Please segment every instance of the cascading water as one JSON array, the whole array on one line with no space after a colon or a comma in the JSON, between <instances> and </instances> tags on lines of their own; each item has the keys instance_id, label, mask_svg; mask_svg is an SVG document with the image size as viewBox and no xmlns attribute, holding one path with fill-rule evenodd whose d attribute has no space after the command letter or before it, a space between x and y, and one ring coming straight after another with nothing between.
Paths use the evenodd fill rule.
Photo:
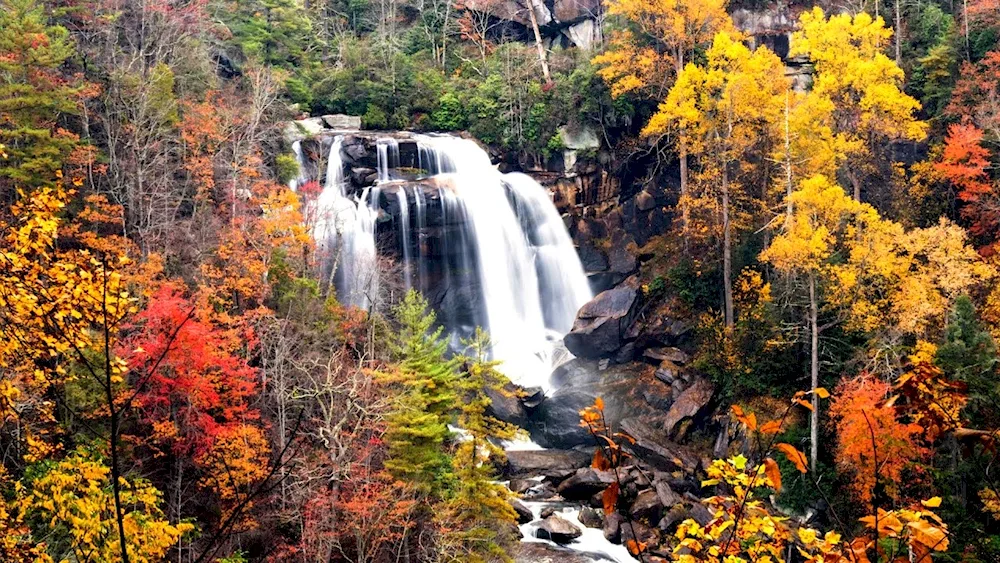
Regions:
<instances>
[{"instance_id":1,"label":"cascading water","mask_svg":"<svg viewBox=\"0 0 1000 563\"><path fill-rule=\"evenodd\" d=\"M525 174L502 174L492 165L486 152L472 141L450 136L415 136L409 141L408 164L423 171L416 180L401 161L400 141L391 137L376 140L376 182L355 199L344 176L343 137L335 138L330 153L326 185L318 201L320 215L333 210L338 218L350 208L349 217L318 223L315 237L340 259L331 263L342 302L368 307L372 290L378 286L376 240L383 192L398 204L398 211L391 210L397 243L396 256L402 263L404 287L414 287L429 297L455 346L478 325L488 329L492 343L492 357L501 362L500 369L521 386L546 386L553 366L555 342L571 328L577 310L592 297L573 244L546 190Z\"/></svg>"},{"instance_id":2,"label":"cascading water","mask_svg":"<svg viewBox=\"0 0 1000 563\"><path fill-rule=\"evenodd\" d=\"M297 192L298 188L304 184L309 180L306 176L306 164L304 154L302 148L301 141L294 141L292 144L292 150L298 165L298 169L297 176L289 181L289 187L293 192Z\"/></svg>"},{"instance_id":3,"label":"cascading water","mask_svg":"<svg viewBox=\"0 0 1000 563\"><path fill-rule=\"evenodd\" d=\"M314 236L319 250L326 258L323 272L325 277L334 277L338 290L338 297L343 303L367 309L371 303L371 297L378 288L378 274L375 238L375 224L377 216L377 208L372 208L369 203L370 196L378 202L378 194L365 190L356 202L347 197L341 152L343 137L337 136L332 144L328 161L326 183L316 202L317 209Z\"/></svg>"}]
</instances>

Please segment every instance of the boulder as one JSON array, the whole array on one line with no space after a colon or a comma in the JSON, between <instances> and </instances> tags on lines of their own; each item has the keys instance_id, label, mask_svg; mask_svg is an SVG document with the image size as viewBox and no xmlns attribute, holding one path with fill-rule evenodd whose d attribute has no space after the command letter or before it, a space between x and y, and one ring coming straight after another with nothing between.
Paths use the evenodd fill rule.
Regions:
<instances>
[{"instance_id":1,"label":"boulder","mask_svg":"<svg viewBox=\"0 0 1000 563\"><path fill-rule=\"evenodd\" d=\"M587 554L541 542L521 542L514 545L512 556L515 563L593 563L594 559Z\"/></svg>"},{"instance_id":2,"label":"boulder","mask_svg":"<svg viewBox=\"0 0 1000 563\"><path fill-rule=\"evenodd\" d=\"M602 491L616 481L614 473L610 471L603 471L588 467L580 469L573 475L559 484L557 491L562 497L568 500L586 500L597 492Z\"/></svg>"},{"instance_id":3,"label":"boulder","mask_svg":"<svg viewBox=\"0 0 1000 563\"><path fill-rule=\"evenodd\" d=\"M353 184L358 187L364 187L373 185L377 177L377 171L374 169L366 167L353 167L351 170L351 174L350 179Z\"/></svg>"},{"instance_id":4,"label":"boulder","mask_svg":"<svg viewBox=\"0 0 1000 563\"><path fill-rule=\"evenodd\" d=\"M487 414L499 420L519 426L523 426L527 416L527 412L520 399L520 391L518 387L509 382L500 389L488 385L485 390L486 397L491 401L487 409Z\"/></svg>"},{"instance_id":5,"label":"boulder","mask_svg":"<svg viewBox=\"0 0 1000 563\"><path fill-rule=\"evenodd\" d=\"M523 479L515 478L508 481L508 489L515 494L521 494L539 484L539 481L528 479Z\"/></svg>"},{"instance_id":6,"label":"boulder","mask_svg":"<svg viewBox=\"0 0 1000 563\"><path fill-rule=\"evenodd\" d=\"M638 311L640 302L638 291L633 287L624 286L605 291L583 306L578 313L571 332L565 336L564 342L568 350L578 357L594 359L610 355L626 344L625 336Z\"/></svg>"},{"instance_id":7,"label":"boulder","mask_svg":"<svg viewBox=\"0 0 1000 563\"><path fill-rule=\"evenodd\" d=\"M621 526L624 521L624 517L620 513L614 512L613 513L605 517L602 528L603 534L607 541L617 544L621 544Z\"/></svg>"},{"instance_id":8,"label":"boulder","mask_svg":"<svg viewBox=\"0 0 1000 563\"><path fill-rule=\"evenodd\" d=\"M603 31L600 25L593 20L588 19L584 19L563 29L563 33L568 37L576 47L583 51L591 51L597 47L601 42L603 35Z\"/></svg>"},{"instance_id":9,"label":"boulder","mask_svg":"<svg viewBox=\"0 0 1000 563\"><path fill-rule=\"evenodd\" d=\"M603 512L591 507L584 507L580 512L578 517L581 523L586 527L600 529L603 525L604 517Z\"/></svg>"},{"instance_id":10,"label":"boulder","mask_svg":"<svg viewBox=\"0 0 1000 563\"><path fill-rule=\"evenodd\" d=\"M601 272L607 270L609 266L608 260L604 252L589 244L585 244L578 247L578 254L585 271L588 272Z\"/></svg>"},{"instance_id":11,"label":"boulder","mask_svg":"<svg viewBox=\"0 0 1000 563\"><path fill-rule=\"evenodd\" d=\"M332 129L341 130L359 130L361 127L361 117L342 114L322 115L322 119L326 126Z\"/></svg>"},{"instance_id":12,"label":"boulder","mask_svg":"<svg viewBox=\"0 0 1000 563\"><path fill-rule=\"evenodd\" d=\"M669 407L672 394L671 388L653 377L654 367L640 362L602 366L602 361L577 358L562 365L552 373L551 382L555 389L529 416L526 427L530 432L533 440L544 447L568 449L578 446L594 447L594 439L587 430L579 425L581 410L592 405L597 397L601 397L605 404L605 417L613 428L625 417L645 415L661 416Z\"/></svg>"},{"instance_id":13,"label":"boulder","mask_svg":"<svg viewBox=\"0 0 1000 563\"><path fill-rule=\"evenodd\" d=\"M536 531L536 537L543 539L547 539L559 544L564 544L568 543L582 535L582 531L574 524L557 515L551 515L543 520Z\"/></svg>"},{"instance_id":14,"label":"boulder","mask_svg":"<svg viewBox=\"0 0 1000 563\"><path fill-rule=\"evenodd\" d=\"M655 377L660 381L671 386L678 380L680 373L680 368L675 364L665 359L654 372Z\"/></svg>"},{"instance_id":15,"label":"boulder","mask_svg":"<svg viewBox=\"0 0 1000 563\"><path fill-rule=\"evenodd\" d=\"M652 489L647 489L638 493L630 509L630 513L633 519L642 519L648 522L653 523L659 522L664 506L659 497L656 490Z\"/></svg>"},{"instance_id":16,"label":"boulder","mask_svg":"<svg viewBox=\"0 0 1000 563\"><path fill-rule=\"evenodd\" d=\"M662 431L656 429L654 425L662 427L662 418L646 417L633 417L622 420L620 426L622 430L634 439L635 443L630 445L634 453L642 460L659 469L670 471L680 470L693 475L700 465L700 458L688 448L672 442Z\"/></svg>"},{"instance_id":17,"label":"boulder","mask_svg":"<svg viewBox=\"0 0 1000 563\"><path fill-rule=\"evenodd\" d=\"M641 211L648 211L656 207L656 199L653 195L646 191L640 191L635 197L635 204L637 209Z\"/></svg>"},{"instance_id":18,"label":"boulder","mask_svg":"<svg viewBox=\"0 0 1000 563\"><path fill-rule=\"evenodd\" d=\"M678 525L685 520L690 517L690 512L684 505L678 504L668 509L659 522L657 526L662 532L672 534Z\"/></svg>"},{"instance_id":19,"label":"boulder","mask_svg":"<svg viewBox=\"0 0 1000 563\"><path fill-rule=\"evenodd\" d=\"M714 385L705 378L697 377L692 385L685 389L671 406L663 422L663 430L668 436L673 437L677 434L676 427L683 419L696 417L708 404L714 395Z\"/></svg>"},{"instance_id":20,"label":"boulder","mask_svg":"<svg viewBox=\"0 0 1000 563\"><path fill-rule=\"evenodd\" d=\"M650 546L656 545L659 541L659 534L658 530L639 521L632 520L624 523L620 526L622 543L626 543L630 540L634 539L638 542L645 543Z\"/></svg>"},{"instance_id":21,"label":"boulder","mask_svg":"<svg viewBox=\"0 0 1000 563\"><path fill-rule=\"evenodd\" d=\"M670 508L680 503L682 499L678 494L674 492L668 483L664 481L658 481L655 485L655 492L659 501L664 508Z\"/></svg>"},{"instance_id":22,"label":"boulder","mask_svg":"<svg viewBox=\"0 0 1000 563\"><path fill-rule=\"evenodd\" d=\"M318 117L312 117L306 119L289 122L284 128L283 135L286 141L290 144L296 140L299 140L317 135L324 129L324 124L322 119Z\"/></svg>"},{"instance_id":23,"label":"boulder","mask_svg":"<svg viewBox=\"0 0 1000 563\"><path fill-rule=\"evenodd\" d=\"M589 453L567 450L514 450L506 452L507 461L506 474L510 476L528 476L543 475L550 476L554 474L572 474L578 469L587 467L591 461L592 457Z\"/></svg>"},{"instance_id":24,"label":"boulder","mask_svg":"<svg viewBox=\"0 0 1000 563\"><path fill-rule=\"evenodd\" d=\"M510 499L510 503L512 507L517 515L517 522L520 524L525 524L534 520L534 517L530 509L525 506L522 502L517 499Z\"/></svg>"},{"instance_id":25,"label":"boulder","mask_svg":"<svg viewBox=\"0 0 1000 563\"><path fill-rule=\"evenodd\" d=\"M600 0L554 0L553 4L553 13L555 20L561 23L569 23L584 20L596 20L601 12L601 4Z\"/></svg>"},{"instance_id":26,"label":"boulder","mask_svg":"<svg viewBox=\"0 0 1000 563\"><path fill-rule=\"evenodd\" d=\"M690 362L690 355L683 351L675 347L654 347L643 350L643 356L652 360L661 361L668 361L677 365L684 365Z\"/></svg>"}]
</instances>

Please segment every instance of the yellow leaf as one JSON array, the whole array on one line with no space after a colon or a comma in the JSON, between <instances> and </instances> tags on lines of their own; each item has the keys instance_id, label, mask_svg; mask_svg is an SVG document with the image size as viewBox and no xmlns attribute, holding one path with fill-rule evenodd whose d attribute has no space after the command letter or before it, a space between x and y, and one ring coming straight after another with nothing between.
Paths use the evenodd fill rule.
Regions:
<instances>
[{"instance_id":1,"label":"yellow leaf","mask_svg":"<svg viewBox=\"0 0 1000 563\"><path fill-rule=\"evenodd\" d=\"M942 501L941 497L936 496L929 499L920 501L922 505L929 508L936 508L940 506Z\"/></svg>"}]
</instances>

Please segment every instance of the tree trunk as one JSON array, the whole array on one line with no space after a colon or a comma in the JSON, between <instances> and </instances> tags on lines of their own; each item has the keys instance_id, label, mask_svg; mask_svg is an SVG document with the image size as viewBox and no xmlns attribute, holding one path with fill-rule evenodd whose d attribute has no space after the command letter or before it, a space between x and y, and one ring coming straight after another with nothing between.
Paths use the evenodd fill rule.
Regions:
<instances>
[{"instance_id":1,"label":"tree trunk","mask_svg":"<svg viewBox=\"0 0 1000 563\"><path fill-rule=\"evenodd\" d=\"M687 197L688 193L688 170L686 133L682 127L679 134L679 152L678 156L679 160L680 188L680 204L682 216L682 236L685 253L689 251L689 214ZM676 64L676 74L678 77L683 67L683 51L678 50L675 56Z\"/></svg>"},{"instance_id":2,"label":"tree trunk","mask_svg":"<svg viewBox=\"0 0 1000 563\"><path fill-rule=\"evenodd\" d=\"M809 273L809 294L810 300L809 319L811 340L810 345L810 368L812 396L811 400L813 409L810 418L810 463L813 470L817 467L818 453L818 434L819 398L815 392L819 385L818 340L819 340L818 309L815 273Z\"/></svg>"},{"instance_id":3,"label":"tree trunk","mask_svg":"<svg viewBox=\"0 0 1000 563\"><path fill-rule=\"evenodd\" d=\"M792 219L794 210L792 202L793 186L793 179L791 155L790 142L790 93L786 91L785 118L784 122L785 130L785 154L786 160L785 164L786 182L786 209L785 230L788 231L791 227Z\"/></svg>"},{"instance_id":4,"label":"tree trunk","mask_svg":"<svg viewBox=\"0 0 1000 563\"><path fill-rule=\"evenodd\" d=\"M732 254L731 250L732 240L730 213L730 199L728 175L728 156L724 156L721 173L722 179L722 191L723 239L723 262L725 325L729 330L734 326L734 315L732 281ZM729 155L724 149L723 154Z\"/></svg>"},{"instance_id":5,"label":"tree trunk","mask_svg":"<svg viewBox=\"0 0 1000 563\"><path fill-rule=\"evenodd\" d=\"M550 84L552 82L547 61L546 52L543 45L536 14L535 12L536 0L529 0L528 10L534 36L536 48L544 79L546 84Z\"/></svg>"},{"instance_id":6,"label":"tree trunk","mask_svg":"<svg viewBox=\"0 0 1000 563\"><path fill-rule=\"evenodd\" d=\"M895 28L894 32L895 36L895 60L897 65L902 65L901 50L901 37L902 33L901 22L901 13L900 0L895 0Z\"/></svg>"}]
</instances>

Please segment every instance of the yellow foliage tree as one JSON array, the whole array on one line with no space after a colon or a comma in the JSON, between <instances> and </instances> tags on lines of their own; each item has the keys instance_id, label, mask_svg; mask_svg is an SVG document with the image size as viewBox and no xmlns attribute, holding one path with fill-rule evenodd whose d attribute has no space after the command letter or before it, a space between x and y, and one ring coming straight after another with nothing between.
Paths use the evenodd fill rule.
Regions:
<instances>
[{"instance_id":1,"label":"yellow foliage tree","mask_svg":"<svg viewBox=\"0 0 1000 563\"><path fill-rule=\"evenodd\" d=\"M655 99L664 97L670 78L679 76L696 49L710 43L718 32L735 32L732 21L726 10L727 0L661 0L654 2L643 0L607 0L608 15L623 17L635 29L626 29L613 34L609 49L593 58L594 64L602 68L597 72L611 87L613 96L617 97L626 93L644 91ZM688 186L688 148L682 128L679 137L678 148L680 171L681 195L686 197ZM663 135L666 131L646 126L644 135ZM689 220L686 207L682 207L683 228L687 233Z\"/></svg>"},{"instance_id":2,"label":"yellow foliage tree","mask_svg":"<svg viewBox=\"0 0 1000 563\"><path fill-rule=\"evenodd\" d=\"M778 128L781 118L784 93L789 87L780 59L767 48L759 48L752 51L744 45L739 36L722 31L716 35L708 52L705 65L688 64L681 72L666 98L645 128L646 135L675 128L686 132L685 141L694 153L698 155L706 192L713 208L718 209L722 237L725 314L726 327L732 327L734 322L732 280L733 209L734 199L746 199L747 194L740 191L743 174L750 166L748 157L752 149L778 136ZM690 205L687 194L682 194L680 205L685 208Z\"/></svg>"},{"instance_id":3,"label":"yellow foliage tree","mask_svg":"<svg viewBox=\"0 0 1000 563\"><path fill-rule=\"evenodd\" d=\"M27 487L20 490L19 508L28 521L34 520L44 525L49 532L49 552L62 561L113 563L123 561L120 542L116 529L115 503L111 483L110 470L98 455L79 448L59 463L47 464L41 475L29 481ZM122 478L121 502L125 508L123 516L128 560L137 563L158 563L183 534L195 527L188 523L169 524L160 509L161 493L149 483L141 479L126 480Z\"/></svg>"},{"instance_id":4,"label":"yellow foliage tree","mask_svg":"<svg viewBox=\"0 0 1000 563\"><path fill-rule=\"evenodd\" d=\"M790 56L808 56L815 66L814 80L811 93L823 101L811 102L814 119L820 122L829 122L837 136L846 166L841 169L852 185L855 200L860 200L864 176L875 172L877 151L893 140L922 140L926 134L927 125L913 115L921 107L918 101L902 91L904 72L895 62L883 53L893 33L880 18L874 18L863 12L856 15L840 14L827 18L819 7L800 15L800 30L793 35Z\"/></svg>"}]
</instances>

